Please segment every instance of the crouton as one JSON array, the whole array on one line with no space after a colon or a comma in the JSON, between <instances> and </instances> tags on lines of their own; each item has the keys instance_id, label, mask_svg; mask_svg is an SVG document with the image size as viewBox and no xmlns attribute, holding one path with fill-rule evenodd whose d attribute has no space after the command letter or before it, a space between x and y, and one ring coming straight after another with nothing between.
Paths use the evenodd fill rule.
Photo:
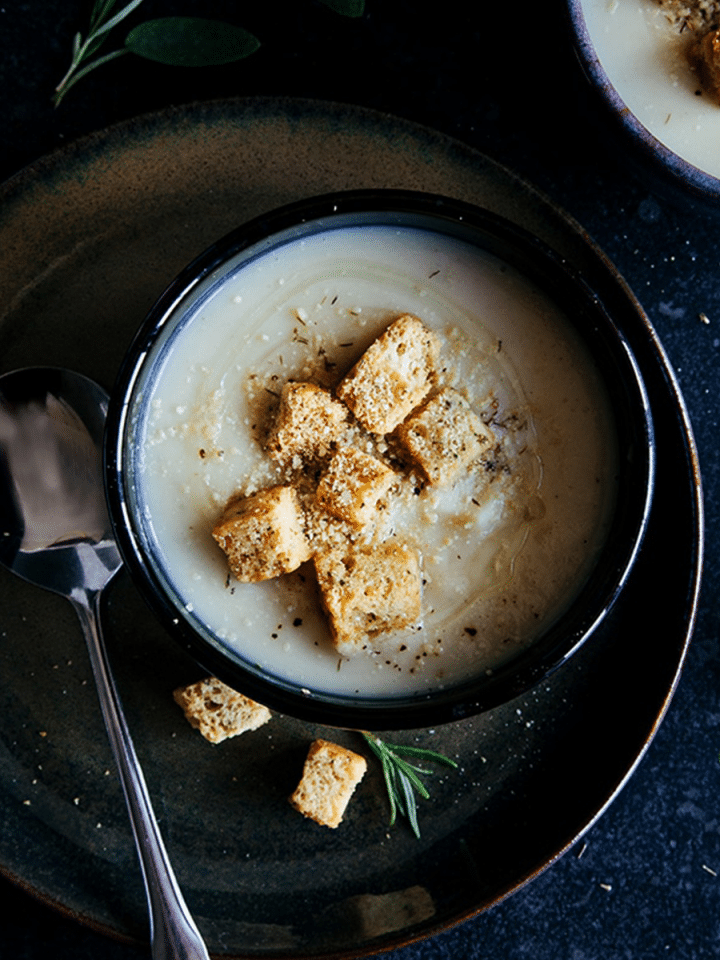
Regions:
<instances>
[{"instance_id":1,"label":"crouton","mask_svg":"<svg viewBox=\"0 0 720 960\"><path fill-rule=\"evenodd\" d=\"M241 582L256 582L269 579L294 570L311 557L311 547L303 529L303 515L297 494L293 487L280 485L260 491L250 496L231 500L211 534L227 556L231 574Z\"/></svg>"},{"instance_id":2,"label":"crouton","mask_svg":"<svg viewBox=\"0 0 720 960\"><path fill-rule=\"evenodd\" d=\"M266 441L266 448L270 456L277 462L287 465L296 457L305 462L326 455L332 443L342 432L348 415L348 409L332 397L330 392L312 383L291 381L284 384L276 419Z\"/></svg>"},{"instance_id":3,"label":"crouton","mask_svg":"<svg viewBox=\"0 0 720 960\"><path fill-rule=\"evenodd\" d=\"M182 709L188 722L202 734L210 742L217 743L245 732L257 729L271 719L271 713L266 707L241 694L214 677L209 677L188 686L177 688L173 693L173 698Z\"/></svg>"},{"instance_id":4,"label":"crouton","mask_svg":"<svg viewBox=\"0 0 720 960\"><path fill-rule=\"evenodd\" d=\"M294 808L317 823L335 829L341 822L349 801L357 785L365 774L367 763L363 757L337 744L318 738L310 746L304 765L302 777L296 789L289 799Z\"/></svg>"},{"instance_id":5,"label":"crouton","mask_svg":"<svg viewBox=\"0 0 720 960\"><path fill-rule=\"evenodd\" d=\"M465 467L477 460L494 445L495 441L491 431L474 412L461 394L450 388L444 388L426 401L398 427L395 434L412 461L419 467L430 484L441 485L450 485Z\"/></svg>"},{"instance_id":6,"label":"crouton","mask_svg":"<svg viewBox=\"0 0 720 960\"><path fill-rule=\"evenodd\" d=\"M371 520L379 501L389 489L396 477L395 472L375 457L351 447L343 447L336 452L321 477L316 492L317 501L328 513L361 528Z\"/></svg>"},{"instance_id":7,"label":"crouton","mask_svg":"<svg viewBox=\"0 0 720 960\"><path fill-rule=\"evenodd\" d=\"M314 562L322 605L327 614L333 645L343 656L352 656L367 646L369 641L381 634L411 625L419 619L421 611L421 585L419 559L414 550L392 542L377 545L331 549L315 553Z\"/></svg>"},{"instance_id":8,"label":"crouton","mask_svg":"<svg viewBox=\"0 0 720 960\"><path fill-rule=\"evenodd\" d=\"M693 46L690 56L691 62L695 67L700 77L701 82L706 91L712 96L716 104L720 105L720 29L714 29L704 34Z\"/></svg>"},{"instance_id":9,"label":"crouton","mask_svg":"<svg viewBox=\"0 0 720 960\"><path fill-rule=\"evenodd\" d=\"M408 314L397 319L369 347L337 387L336 394L350 409L361 424L372 433L382 435L389 433L423 400L431 388L435 363L441 346L438 337L417 318Z\"/></svg>"}]
</instances>

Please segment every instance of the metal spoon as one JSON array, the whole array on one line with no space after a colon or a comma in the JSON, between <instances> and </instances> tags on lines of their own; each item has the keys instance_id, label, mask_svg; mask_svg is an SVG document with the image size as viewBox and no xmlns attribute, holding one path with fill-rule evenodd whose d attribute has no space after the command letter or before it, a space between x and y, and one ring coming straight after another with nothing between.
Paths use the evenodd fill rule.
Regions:
<instances>
[{"instance_id":1,"label":"metal spoon","mask_svg":"<svg viewBox=\"0 0 720 960\"><path fill-rule=\"evenodd\" d=\"M101 452L108 397L93 381L69 371L53 368L29 368L0 376L0 563L26 580L68 598L78 614L87 644L102 711L126 799L145 884L150 915L152 955L156 960L207 960L208 952L184 901L165 850L142 773L123 714L104 645L99 616L101 592L123 563L111 534L104 493Z\"/></svg>"}]
</instances>

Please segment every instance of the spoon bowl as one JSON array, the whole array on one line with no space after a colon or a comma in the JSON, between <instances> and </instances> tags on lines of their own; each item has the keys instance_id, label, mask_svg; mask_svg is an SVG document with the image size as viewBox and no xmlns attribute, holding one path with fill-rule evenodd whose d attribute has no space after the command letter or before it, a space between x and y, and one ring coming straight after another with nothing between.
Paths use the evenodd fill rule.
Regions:
<instances>
[{"instance_id":1,"label":"spoon bowl","mask_svg":"<svg viewBox=\"0 0 720 960\"><path fill-rule=\"evenodd\" d=\"M123 563L111 534L101 480L101 452L108 397L95 382L58 368L30 368L4 375L0 380L0 563L25 580L64 596L71 596L78 586L79 577L90 589L101 590Z\"/></svg>"},{"instance_id":2,"label":"spoon bowl","mask_svg":"<svg viewBox=\"0 0 720 960\"><path fill-rule=\"evenodd\" d=\"M170 865L124 716L105 648L100 621L100 603L103 590L123 564L112 535L104 496L102 447L108 397L98 385L83 376L57 368L27 368L0 376L0 563L21 578L67 598L75 608L85 635L101 708L128 807L145 884L150 915L153 960L208 960L207 950L184 901Z\"/></svg>"}]
</instances>

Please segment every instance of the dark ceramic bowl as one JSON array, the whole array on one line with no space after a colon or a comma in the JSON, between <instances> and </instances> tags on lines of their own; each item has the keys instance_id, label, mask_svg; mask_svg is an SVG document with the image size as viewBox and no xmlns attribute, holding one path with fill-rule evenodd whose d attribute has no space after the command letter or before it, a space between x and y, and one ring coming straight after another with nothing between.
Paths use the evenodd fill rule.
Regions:
<instances>
[{"instance_id":1,"label":"dark ceramic bowl","mask_svg":"<svg viewBox=\"0 0 720 960\"><path fill-rule=\"evenodd\" d=\"M614 145L617 158L659 193L676 202L691 203L701 212L715 211L720 205L720 180L716 161L707 159L711 149L717 158L720 139L720 109L701 88L679 49L682 38L664 19L664 10L646 0L612 5L601 0L567 0L568 26L576 56L588 85L592 106L597 109L606 141ZM617 64L612 58L611 51L616 43L627 43L629 37L633 46L632 56L627 52ZM699 152L693 133L694 125L703 128L696 135L713 138L705 155ZM672 66L667 42L678 43ZM636 86L627 79L643 76L644 87Z\"/></svg>"},{"instance_id":2,"label":"dark ceramic bowl","mask_svg":"<svg viewBox=\"0 0 720 960\"><path fill-rule=\"evenodd\" d=\"M375 729L414 728L455 720L489 709L522 694L559 667L591 636L622 590L641 545L652 497L654 464L653 427L643 381L623 333L623 316L610 316L603 302L629 303L625 298L614 298L616 280L607 278L608 290L590 290L581 277L536 238L486 210L443 197L403 191L359 191L298 202L251 221L213 245L181 273L154 305L129 349L114 390L108 418L106 457L108 499L116 535L133 579L171 634L203 667L243 693L280 712L332 726ZM619 465L614 509L608 533L595 564L567 608L522 653L496 669L444 688L413 694L373 695L328 693L271 673L234 651L200 621L172 585L172 578L154 544L152 526L137 495L138 441L148 409L147 393L197 303L224 285L226 278L269 254L282 259L285 244L347 226L409 227L461 240L513 267L555 302L588 346L604 381L615 420Z\"/></svg>"}]
</instances>

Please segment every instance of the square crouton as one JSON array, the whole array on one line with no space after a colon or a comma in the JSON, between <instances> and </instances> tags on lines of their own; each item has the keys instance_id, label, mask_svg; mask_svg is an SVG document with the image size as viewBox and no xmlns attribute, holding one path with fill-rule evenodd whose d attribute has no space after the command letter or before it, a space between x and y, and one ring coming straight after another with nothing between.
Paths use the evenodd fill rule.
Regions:
<instances>
[{"instance_id":1,"label":"square crouton","mask_svg":"<svg viewBox=\"0 0 720 960\"><path fill-rule=\"evenodd\" d=\"M372 433L382 435L389 433L424 399L431 387L435 364L440 348L439 338L417 318L408 314L397 319L370 346L337 387L336 394L350 409L362 425Z\"/></svg>"},{"instance_id":2,"label":"square crouton","mask_svg":"<svg viewBox=\"0 0 720 960\"><path fill-rule=\"evenodd\" d=\"M454 481L462 470L495 445L495 441L491 431L475 413L461 394L450 388L444 388L428 400L397 428L396 435L413 462L421 469L430 484L449 485Z\"/></svg>"},{"instance_id":3,"label":"square crouton","mask_svg":"<svg viewBox=\"0 0 720 960\"><path fill-rule=\"evenodd\" d=\"M268 436L266 448L270 456L277 462L288 465L297 457L303 462L326 454L331 444L343 430L348 414L347 408L332 397L330 392L312 383L290 381L283 385L280 403L275 422Z\"/></svg>"},{"instance_id":4,"label":"square crouton","mask_svg":"<svg viewBox=\"0 0 720 960\"><path fill-rule=\"evenodd\" d=\"M363 526L371 521L379 501L389 489L395 479L395 472L375 457L353 448L343 447L336 452L320 479L316 492L317 502L329 513L358 527Z\"/></svg>"},{"instance_id":5,"label":"square crouton","mask_svg":"<svg viewBox=\"0 0 720 960\"><path fill-rule=\"evenodd\" d=\"M213 537L226 554L231 572L240 582L256 582L269 579L293 571L311 557L311 549L303 528L303 515L297 494L293 487L280 485L260 491L247 497L231 500L212 532Z\"/></svg>"},{"instance_id":6,"label":"square crouton","mask_svg":"<svg viewBox=\"0 0 720 960\"><path fill-rule=\"evenodd\" d=\"M241 694L214 677L210 677L185 687L177 688L173 693L173 698L182 709L188 722L212 743L218 743L226 739L260 727L271 719L271 712L265 707Z\"/></svg>"},{"instance_id":7,"label":"square crouton","mask_svg":"<svg viewBox=\"0 0 720 960\"><path fill-rule=\"evenodd\" d=\"M409 626L419 619L421 611L421 581L418 555L414 550L394 543L387 542L379 545L335 549L317 553L314 562L322 605L328 616L331 635L335 647L343 656L352 656L367 646L370 640L380 634Z\"/></svg>"},{"instance_id":8,"label":"square crouton","mask_svg":"<svg viewBox=\"0 0 720 960\"><path fill-rule=\"evenodd\" d=\"M290 803L305 816L320 824L334 829L340 824L352 794L366 772L367 764L363 757L337 744L318 738L310 746L300 782L290 798Z\"/></svg>"}]
</instances>

